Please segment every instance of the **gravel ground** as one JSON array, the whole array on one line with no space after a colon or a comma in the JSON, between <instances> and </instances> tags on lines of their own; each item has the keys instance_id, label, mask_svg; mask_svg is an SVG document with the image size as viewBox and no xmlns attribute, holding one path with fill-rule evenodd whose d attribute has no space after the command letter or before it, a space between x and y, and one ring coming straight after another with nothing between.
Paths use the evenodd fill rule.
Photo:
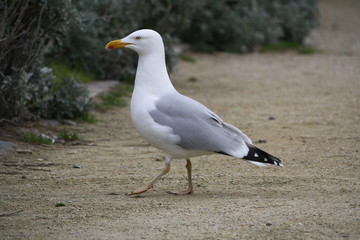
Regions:
<instances>
[{"instance_id":1,"label":"gravel ground","mask_svg":"<svg viewBox=\"0 0 360 240\"><path fill-rule=\"evenodd\" d=\"M186 187L186 172L184 159L173 161L171 172L155 185L154 189L138 197L128 197L123 194L141 186L163 168L163 153L147 144L135 131L130 120L128 107L115 109L105 113L97 113L98 123L65 127L70 131L76 131L83 139L78 145L60 145L42 146L16 142L18 149L31 149L31 153L19 153L15 149L0 157L0 239L360 239L360 156L360 30L360 1L354 0L350 1L322 0L320 4L322 12L321 26L312 34L313 43L322 52L310 55L301 55L294 52L239 55L224 53L209 55L189 53L197 63L180 62L171 77L179 91L202 102L228 122L242 129L261 148L283 159L284 167L259 168L240 160L221 155L210 155L193 159L194 194L186 196L170 196L166 191ZM34 128L40 131L54 127L43 127L41 123L28 123L21 127L4 129L0 135L2 140L14 140L13 134ZM64 203L63 207L54 207L58 203Z\"/></svg>"}]
</instances>

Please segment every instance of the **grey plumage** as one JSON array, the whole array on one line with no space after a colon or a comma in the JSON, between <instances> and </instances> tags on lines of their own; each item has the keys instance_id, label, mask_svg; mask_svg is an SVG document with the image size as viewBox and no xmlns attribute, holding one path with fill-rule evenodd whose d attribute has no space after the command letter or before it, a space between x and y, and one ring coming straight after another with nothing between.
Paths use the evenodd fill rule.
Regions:
<instances>
[{"instance_id":1,"label":"grey plumage","mask_svg":"<svg viewBox=\"0 0 360 240\"><path fill-rule=\"evenodd\" d=\"M188 150L198 150L222 153L241 158L247 154L248 150L246 143L251 144L251 140L239 130L233 126L225 122L218 116L202 104L186 96L185 96L178 93L162 96L155 104L156 109L149 113L156 123L170 127L173 131L174 134L179 136L180 140L177 144L181 147Z\"/></svg>"}]
</instances>

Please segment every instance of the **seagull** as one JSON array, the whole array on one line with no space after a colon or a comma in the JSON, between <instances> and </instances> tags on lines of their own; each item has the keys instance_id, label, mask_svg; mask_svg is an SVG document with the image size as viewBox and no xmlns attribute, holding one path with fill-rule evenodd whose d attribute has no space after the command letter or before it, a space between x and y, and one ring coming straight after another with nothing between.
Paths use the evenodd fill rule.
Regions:
<instances>
[{"instance_id":1,"label":"seagull","mask_svg":"<svg viewBox=\"0 0 360 240\"><path fill-rule=\"evenodd\" d=\"M223 154L242 159L258 166L265 166L270 165L283 166L280 159L254 146L250 138L237 128L223 121L220 117L205 106L193 99L179 93L171 83L166 66L164 45L161 35L154 30L144 29L134 32L122 39L109 42L105 47L106 49L127 48L134 50L139 56L134 88L131 100L131 116L134 126L141 136L153 146L165 152L165 166L161 173L156 176L144 186L127 194L129 196L143 193L154 187L154 183L170 171L170 165L173 159L186 159L186 166L188 178L188 188L180 191L168 191L168 193L178 195L193 194L192 173L192 165L190 158L202 155L216 153Z\"/></svg>"}]
</instances>

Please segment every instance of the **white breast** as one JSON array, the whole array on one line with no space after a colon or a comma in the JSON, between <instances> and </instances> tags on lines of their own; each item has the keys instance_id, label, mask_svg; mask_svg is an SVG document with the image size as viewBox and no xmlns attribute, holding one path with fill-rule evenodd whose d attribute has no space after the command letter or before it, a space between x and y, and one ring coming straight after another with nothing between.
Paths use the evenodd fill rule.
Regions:
<instances>
[{"instance_id":1,"label":"white breast","mask_svg":"<svg viewBox=\"0 0 360 240\"><path fill-rule=\"evenodd\" d=\"M155 122L149 113L151 111L155 109L155 102L160 98L153 96L145 96L141 94L141 92L134 91L131 102L131 116L134 126L141 136L153 146L158 148L169 154L174 158L188 158L201 155L207 154L207 152L201 151L188 150L181 148L178 144L180 141L180 137L174 134L172 129L169 127L161 125Z\"/></svg>"},{"instance_id":2,"label":"white breast","mask_svg":"<svg viewBox=\"0 0 360 240\"><path fill-rule=\"evenodd\" d=\"M131 117L134 125L139 134L152 145L170 154L177 152L179 147L176 144L180 141L179 136L173 134L171 128L157 124L152 118L149 113L151 111L155 109L155 102L159 99L153 96L145 96L138 92L134 91L131 102Z\"/></svg>"}]
</instances>

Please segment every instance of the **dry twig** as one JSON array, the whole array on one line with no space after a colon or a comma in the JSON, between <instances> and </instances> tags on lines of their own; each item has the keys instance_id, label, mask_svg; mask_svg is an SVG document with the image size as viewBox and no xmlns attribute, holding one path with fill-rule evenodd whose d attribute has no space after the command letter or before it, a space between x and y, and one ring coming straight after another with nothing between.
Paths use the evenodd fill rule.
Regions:
<instances>
[{"instance_id":1,"label":"dry twig","mask_svg":"<svg viewBox=\"0 0 360 240\"><path fill-rule=\"evenodd\" d=\"M0 217L4 217L13 215L20 212L25 211L22 209L20 209L15 211L9 212L0 213Z\"/></svg>"}]
</instances>

